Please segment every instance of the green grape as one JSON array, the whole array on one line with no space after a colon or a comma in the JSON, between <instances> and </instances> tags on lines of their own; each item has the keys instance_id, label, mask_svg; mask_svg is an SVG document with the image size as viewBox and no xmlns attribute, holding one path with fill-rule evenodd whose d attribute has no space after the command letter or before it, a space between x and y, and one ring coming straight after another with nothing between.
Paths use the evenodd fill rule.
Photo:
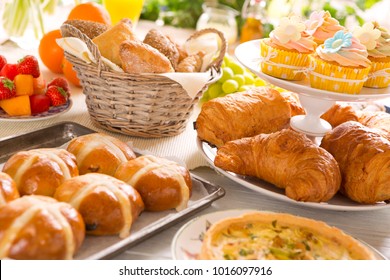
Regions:
<instances>
[{"instance_id":1,"label":"green grape","mask_svg":"<svg viewBox=\"0 0 390 280\"><path fill-rule=\"evenodd\" d=\"M222 89L224 93L232 93L237 91L239 87L239 86L238 82L232 79L228 79L230 80L226 80L222 85Z\"/></svg>"},{"instance_id":2,"label":"green grape","mask_svg":"<svg viewBox=\"0 0 390 280\"><path fill-rule=\"evenodd\" d=\"M238 91L241 92L246 91L254 87L250 85L244 85L240 87L239 87Z\"/></svg>"},{"instance_id":3,"label":"green grape","mask_svg":"<svg viewBox=\"0 0 390 280\"><path fill-rule=\"evenodd\" d=\"M246 85L253 85L255 83L255 79L252 74L251 74L247 72L245 74L244 72L245 84Z\"/></svg>"},{"instance_id":4,"label":"green grape","mask_svg":"<svg viewBox=\"0 0 390 280\"><path fill-rule=\"evenodd\" d=\"M225 81L232 78L234 75L234 74L231 68L227 67L223 67L225 68L222 68L222 75L220 79L219 78L219 82L223 83Z\"/></svg>"},{"instance_id":5,"label":"green grape","mask_svg":"<svg viewBox=\"0 0 390 280\"><path fill-rule=\"evenodd\" d=\"M263 80L259 78L256 78L254 82L255 86L265 86L266 84L267 83Z\"/></svg>"},{"instance_id":6,"label":"green grape","mask_svg":"<svg viewBox=\"0 0 390 280\"><path fill-rule=\"evenodd\" d=\"M234 59L229 55L225 55L223 59L223 64L224 62L226 66L229 67L231 63L234 63Z\"/></svg>"},{"instance_id":7,"label":"green grape","mask_svg":"<svg viewBox=\"0 0 390 280\"><path fill-rule=\"evenodd\" d=\"M210 101L209 90L208 88L204 93L203 91L203 94L200 100L201 103L207 102L209 99Z\"/></svg>"},{"instance_id":8,"label":"green grape","mask_svg":"<svg viewBox=\"0 0 390 280\"><path fill-rule=\"evenodd\" d=\"M245 68L239 64L234 62L234 63L229 64L231 65L227 65L233 70L234 74L244 74L245 72Z\"/></svg>"},{"instance_id":9,"label":"green grape","mask_svg":"<svg viewBox=\"0 0 390 280\"><path fill-rule=\"evenodd\" d=\"M240 87L246 84L245 81L246 80L244 75L240 74L237 74L233 76L232 79L238 82L239 86Z\"/></svg>"},{"instance_id":10,"label":"green grape","mask_svg":"<svg viewBox=\"0 0 390 280\"><path fill-rule=\"evenodd\" d=\"M223 93L222 86L220 83L213 83L215 84L211 84L208 89L208 93L209 99L211 99L215 98L219 96Z\"/></svg>"}]
</instances>

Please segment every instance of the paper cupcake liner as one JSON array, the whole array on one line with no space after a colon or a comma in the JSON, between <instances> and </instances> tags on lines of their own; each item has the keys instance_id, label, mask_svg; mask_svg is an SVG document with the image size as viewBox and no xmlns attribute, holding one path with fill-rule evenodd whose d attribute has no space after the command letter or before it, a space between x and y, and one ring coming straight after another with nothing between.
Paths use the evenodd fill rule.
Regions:
<instances>
[{"instance_id":1,"label":"paper cupcake liner","mask_svg":"<svg viewBox=\"0 0 390 280\"><path fill-rule=\"evenodd\" d=\"M288 51L274 48L268 45L262 40L260 42L261 55L262 59L261 64L261 70L262 72L271 76L287 80L294 80L296 81L305 79L305 70L309 65L309 61L308 54L301 53Z\"/></svg>"},{"instance_id":2,"label":"paper cupcake liner","mask_svg":"<svg viewBox=\"0 0 390 280\"><path fill-rule=\"evenodd\" d=\"M311 56L310 57L310 68L309 75L310 83L311 87L324 90L335 92L351 94L357 94L362 90L363 85L366 80L371 67L361 68L353 68L340 66L333 64L327 62L321 59Z\"/></svg>"},{"instance_id":3,"label":"paper cupcake liner","mask_svg":"<svg viewBox=\"0 0 390 280\"><path fill-rule=\"evenodd\" d=\"M389 86L390 84L390 60L387 62L378 62L372 61L371 72L370 70L369 77L363 86L365 87L376 88L384 88Z\"/></svg>"}]
</instances>

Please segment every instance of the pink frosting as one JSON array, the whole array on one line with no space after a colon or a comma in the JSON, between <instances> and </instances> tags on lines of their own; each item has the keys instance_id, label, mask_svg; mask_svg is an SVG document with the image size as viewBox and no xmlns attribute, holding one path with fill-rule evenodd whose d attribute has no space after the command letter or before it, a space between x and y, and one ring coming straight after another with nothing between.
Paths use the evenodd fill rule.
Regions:
<instances>
[{"instance_id":1,"label":"pink frosting","mask_svg":"<svg viewBox=\"0 0 390 280\"><path fill-rule=\"evenodd\" d=\"M313 38L308 34L305 31L301 33L301 38L297 41L290 41L284 44L280 42L278 38L274 32L270 32L270 37L271 43L276 45L284 49L293 50L295 50L301 53L313 53L317 45L313 40Z\"/></svg>"},{"instance_id":2,"label":"pink frosting","mask_svg":"<svg viewBox=\"0 0 390 280\"><path fill-rule=\"evenodd\" d=\"M334 53L325 53L323 50L323 45L320 45L316 50L316 52L320 58L326 61L335 62L342 66L346 66L359 67L359 66L366 67L370 66L372 64L368 58L368 53L366 47L359 42L359 40L352 36L352 43L350 47L345 47L341 48L338 52Z\"/></svg>"},{"instance_id":3,"label":"pink frosting","mask_svg":"<svg viewBox=\"0 0 390 280\"><path fill-rule=\"evenodd\" d=\"M333 37L336 32L345 28L339 24L338 20L332 18L328 11L322 11L318 12L314 11L310 16L309 20L305 21L305 24L307 28L307 33L313 36L317 43L321 44L327 39Z\"/></svg>"}]
</instances>

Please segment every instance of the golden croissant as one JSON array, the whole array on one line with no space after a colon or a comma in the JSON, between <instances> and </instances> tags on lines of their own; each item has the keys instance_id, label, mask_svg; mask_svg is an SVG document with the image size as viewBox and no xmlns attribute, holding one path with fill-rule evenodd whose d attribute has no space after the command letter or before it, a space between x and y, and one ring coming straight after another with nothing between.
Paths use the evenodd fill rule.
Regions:
<instances>
[{"instance_id":1,"label":"golden croissant","mask_svg":"<svg viewBox=\"0 0 390 280\"><path fill-rule=\"evenodd\" d=\"M362 124L366 126L371 128L380 129L383 136L389 140L390 140L390 114L387 113L382 111L364 111L360 113L358 121Z\"/></svg>"},{"instance_id":2,"label":"golden croissant","mask_svg":"<svg viewBox=\"0 0 390 280\"><path fill-rule=\"evenodd\" d=\"M229 141L242 138L256 135L260 133L271 133L288 127L291 114L290 106L284 97L277 91L268 87L258 87L245 92L241 92L214 99L204 103L195 125L198 137L207 142L218 147Z\"/></svg>"},{"instance_id":3,"label":"golden croissant","mask_svg":"<svg viewBox=\"0 0 390 280\"><path fill-rule=\"evenodd\" d=\"M321 146L332 154L339 164L342 176L342 184L340 191L351 199L360 203L364 203L369 204L390 199L390 141L383 137L374 130L367 127L357 122L349 121L338 126L324 136Z\"/></svg>"},{"instance_id":4,"label":"golden croissant","mask_svg":"<svg viewBox=\"0 0 390 280\"><path fill-rule=\"evenodd\" d=\"M351 105L344 103L335 103L332 107L328 109L325 113L321 115L321 118L329 122L333 128L347 121L358 121L358 117L359 118L357 113Z\"/></svg>"},{"instance_id":5,"label":"golden croissant","mask_svg":"<svg viewBox=\"0 0 390 280\"><path fill-rule=\"evenodd\" d=\"M244 138L228 142L218 149L214 162L215 166L238 174L253 176L264 180L284 189L287 196L292 199L299 201L303 201L320 202L329 200L336 194L340 187L341 177L340 171L337 163L330 153L316 145L304 135L289 129L285 129L271 134L260 134L256 136Z\"/></svg>"}]
</instances>

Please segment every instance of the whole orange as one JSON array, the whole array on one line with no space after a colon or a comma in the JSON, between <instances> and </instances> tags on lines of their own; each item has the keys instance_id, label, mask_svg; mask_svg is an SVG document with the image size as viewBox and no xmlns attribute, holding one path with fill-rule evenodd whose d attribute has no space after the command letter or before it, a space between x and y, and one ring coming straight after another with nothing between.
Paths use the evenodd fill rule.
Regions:
<instances>
[{"instance_id":1,"label":"whole orange","mask_svg":"<svg viewBox=\"0 0 390 280\"><path fill-rule=\"evenodd\" d=\"M40 58L45 66L52 72L62 74L62 61L64 57L64 52L62 48L56 43L56 38L62 38L60 30L56 29L44 34L40 41L39 48L38 50Z\"/></svg>"},{"instance_id":2,"label":"whole orange","mask_svg":"<svg viewBox=\"0 0 390 280\"><path fill-rule=\"evenodd\" d=\"M81 87L80 81L77 76L77 72L73 69L73 65L64 57L62 63L63 74L68 81L69 82L76 86Z\"/></svg>"},{"instance_id":3,"label":"whole orange","mask_svg":"<svg viewBox=\"0 0 390 280\"><path fill-rule=\"evenodd\" d=\"M80 4L79 4L74 7L70 12L68 16L68 20L74 19L87 20L98 22L106 24L111 25L111 19L109 14L107 10L101 5L94 2L88 2Z\"/></svg>"}]
</instances>

